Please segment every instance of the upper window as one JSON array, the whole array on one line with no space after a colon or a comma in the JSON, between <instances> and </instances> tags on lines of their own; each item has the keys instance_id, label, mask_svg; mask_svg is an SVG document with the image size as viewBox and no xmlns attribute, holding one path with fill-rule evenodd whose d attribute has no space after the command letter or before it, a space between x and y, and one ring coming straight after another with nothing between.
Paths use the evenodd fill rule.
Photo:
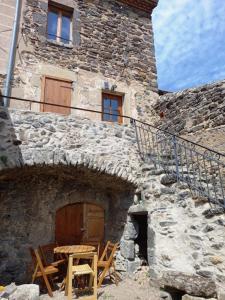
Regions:
<instances>
[{"instance_id":1,"label":"upper window","mask_svg":"<svg viewBox=\"0 0 225 300\"><path fill-rule=\"evenodd\" d=\"M65 44L70 44L72 41L72 12L70 11L65 10L59 7L53 5L49 5L48 10L48 18L47 31L47 35L48 39L54 40L58 42L61 42Z\"/></svg>"},{"instance_id":2,"label":"upper window","mask_svg":"<svg viewBox=\"0 0 225 300\"><path fill-rule=\"evenodd\" d=\"M102 106L102 112L103 110L102 116L102 120L105 121L122 123L122 116L121 118L122 112L122 96L107 94L103 93Z\"/></svg>"}]
</instances>

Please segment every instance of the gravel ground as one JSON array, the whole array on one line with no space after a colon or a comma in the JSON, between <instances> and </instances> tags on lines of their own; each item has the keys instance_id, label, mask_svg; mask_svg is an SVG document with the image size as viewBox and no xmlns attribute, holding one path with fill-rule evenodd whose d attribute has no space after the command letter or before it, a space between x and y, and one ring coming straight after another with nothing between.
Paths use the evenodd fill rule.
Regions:
<instances>
[{"instance_id":1,"label":"gravel ground","mask_svg":"<svg viewBox=\"0 0 225 300\"><path fill-rule=\"evenodd\" d=\"M137 273L132 278L127 278L120 282L118 286L109 282L108 282L99 289L98 290L98 299L101 300L159 300L159 290L156 285L149 280L147 269L142 270ZM64 296L64 292L60 292L56 291L53 298L52 298L47 295L42 295L40 299L43 300L67 300L67 297ZM75 297L72 299L76 299Z\"/></svg>"}]
</instances>

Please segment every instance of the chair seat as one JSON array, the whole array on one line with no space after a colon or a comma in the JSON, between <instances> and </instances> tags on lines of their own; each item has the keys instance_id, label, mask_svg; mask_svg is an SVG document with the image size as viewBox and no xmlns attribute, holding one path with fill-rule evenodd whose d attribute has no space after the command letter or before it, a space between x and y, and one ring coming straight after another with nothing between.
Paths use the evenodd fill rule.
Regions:
<instances>
[{"instance_id":1,"label":"chair seat","mask_svg":"<svg viewBox=\"0 0 225 300\"><path fill-rule=\"evenodd\" d=\"M44 268L44 273L47 275L55 273L59 271L56 267L52 266L48 266ZM38 277L43 276L42 272L40 271L38 271L36 275Z\"/></svg>"},{"instance_id":2,"label":"chair seat","mask_svg":"<svg viewBox=\"0 0 225 300\"><path fill-rule=\"evenodd\" d=\"M53 266L56 267L60 265L65 264L67 262L66 259L60 259L62 260L58 260L50 264Z\"/></svg>"},{"instance_id":3,"label":"chair seat","mask_svg":"<svg viewBox=\"0 0 225 300\"><path fill-rule=\"evenodd\" d=\"M85 265L76 265L72 267L72 272L74 276L81 275L85 275L90 274L94 275L93 271L89 265L87 264L83 264Z\"/></svg>"}]
</instances>

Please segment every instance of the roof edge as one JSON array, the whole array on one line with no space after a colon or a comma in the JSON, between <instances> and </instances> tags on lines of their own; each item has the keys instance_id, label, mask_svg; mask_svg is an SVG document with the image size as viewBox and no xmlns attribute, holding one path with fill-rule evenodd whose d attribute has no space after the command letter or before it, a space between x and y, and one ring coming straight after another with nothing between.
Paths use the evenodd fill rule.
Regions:
<instances>
[{"instance_id":1,"label":"roof edge","mask_svg":"<svg viewBox=\"0 0 225 300\"><path fill-rule=\"evenodd\" d=\"M151 13L153 10L158 4L158 0L118 0L118 1L133 7L149 13Z\"/></svg>"}]
</instances>

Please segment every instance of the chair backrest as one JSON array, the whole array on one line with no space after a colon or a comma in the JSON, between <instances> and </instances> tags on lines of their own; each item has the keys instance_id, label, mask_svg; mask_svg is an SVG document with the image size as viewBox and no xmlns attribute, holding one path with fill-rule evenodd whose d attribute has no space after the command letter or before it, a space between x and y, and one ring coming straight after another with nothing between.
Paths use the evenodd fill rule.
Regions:
<instances>
[{"instance_id":1,"label":"chair backrest","mask_svg":"<svg viewBox=\"0 0 225 300\"><path fill-rule=\"evenodd\" d=\"M87 241L80 243L84 245L89 245L95 247L95 251L97 252L98 258L99 256L101 243L99 242L94 242L92 241L88 242L90 241Z\"/></svg>"},{"instance_id":2,"label":"chair backrest","mask_svg":"<svg viewBox=\"0 0 225 300\"><path fill-rule=\"evenodd\" d=\"M43 263L45 266L49 265L54 262L54 247L55 249L58 245L55 243L50 243L52 244L48 244L40 246L39 245L39 250Z\"/></svg>"},{"instance_id":3,"label":"chair backrest","mask_svg":"<svg viewBox=\"0 0 225 300\"><path fill-rule=\"evenodd\" d=\"M97 276L97 265L98 257L96 252L90 252L88 253L83 253L71 254L69 257L68 267L69 273L71 273L72 267L77 264L78 260L80 262L81 259L85 261L86 260L88 260L90 263L93 273ZM82 265L82 263L80 264L79 262L79 265ZM83 263L86 264L87 264L87 262ZM74 260L76 261L74 264Z\"/></svg>"},{"instance_id":4,"label":"chair backrest","mask_svg":"<svg viewBox=\"0 0 225 300\"><path fill-rule=\"evenodd\" d=\"M110 265L113 259L115 253L118 247L119 243L114 243L116 244L109 242L111 241L108 241L105 248L103 253L100 259L100 261L104 261L105 262L107 261L109 265Z\"/></svg>"},{"instance_id":5,"label":"chair backrest","mask_svg":"<svg viewBox=\"0 0 225 300\"><path fill-rule=\"evenodd\" d=\"M98 254L95 252L87 252L85 253L80 253L72 254L68 257L71 259L86 259L84 260L89 259L87 260L92 259L93 259L94 256Z\"/></svg>"},{"instance_id":6,"label":"chair backrest","mask_svg":"<svg viewBox=\"0 0 225 300\"><path fill-rule=\"evenodd\" d=\"M41 258L37 249L34 250L34 249L30 247L29 249L31 254L32 260L35 268L41 269L41 271L45 269L44 268Z\"/></svg>"}]
</instances>

